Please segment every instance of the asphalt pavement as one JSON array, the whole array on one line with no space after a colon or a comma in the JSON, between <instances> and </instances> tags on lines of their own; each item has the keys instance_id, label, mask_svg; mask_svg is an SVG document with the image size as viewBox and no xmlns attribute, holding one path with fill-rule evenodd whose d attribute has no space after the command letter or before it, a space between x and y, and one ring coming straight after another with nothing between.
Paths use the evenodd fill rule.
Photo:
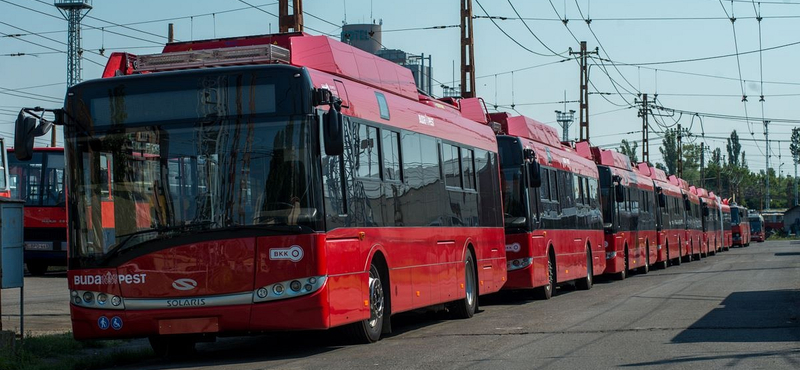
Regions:
<instances>
[{"instance_id":1,"label":"asphalt pavement","mask_svg":"<svg viewBox=\"0 0 800 370\"><path fill-rule=\"evenodd\" d=\"M353 345L346 342L337 330L322 332L278 333L248 337L222 338L216 342L198 344L198 354L189 358L152 360L120 367L126 369L349 369L372 367L387 369L541 369L653 368L676 369L730 368L743 369L798 369L800 363L800 242L780 241L753 244L696 261L644 274L636 274L623 281L600 279L590 291L577 291L567 286L558 289L558 294L549 301L531 300L513 291L481 298L481 311L470 320L451 320L443 313L406 313L393 317L394 333L371 345ZM26 312L42 312L28 319L26 327L36 328L35 320L48 320L42 327L59 328L64 320L68 331L66 283L63 277L26 278ZM4 329L8 320L8 293L3 291ZM37 299L36 287L43 288L48 296Z\"/></svg>"}]
</instances>

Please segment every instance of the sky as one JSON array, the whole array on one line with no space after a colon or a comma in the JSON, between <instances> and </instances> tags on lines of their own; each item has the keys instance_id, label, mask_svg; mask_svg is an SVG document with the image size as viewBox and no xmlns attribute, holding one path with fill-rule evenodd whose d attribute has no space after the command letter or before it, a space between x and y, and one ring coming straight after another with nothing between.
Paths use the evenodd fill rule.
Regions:
<instances>
[{"instance_id":1,"label":"sky","mask_svg":"<svg viewBox=\"0 0 800 370\"><path fill-rule=\"evenodd\" d=\"M641 140L642 121L635 106L639 93L647 93L650 100L657 94L656 104L673 110L654 110L656 117L650 117L650 161L658 163L661 131L679 124L691 131L695 144L704 141L711 149L720 148L725 155L725 140L735 128L738 132L751 169L757 171L766 167L763 119L770 120L769 135L771 142L771 167L787 175L793 171L788 141L800 115L800 78L795 67L800 59L800 0L545 0L473 0L476 77L476 94L485 99L489 109L525 115L561 129L555 121L555 110L578 110L579 64L568 56L568 49L579 50L579 41L586 41L590 50L598 49L599 55L590 60L589 135L593 144L617 148L621 140ZM160 52L166 40L168 23L175 23L175 39L182 41L277 32L277 0L139 0L135 2L95 0L82 25L83 81L100 77L108 55L114 50L143 54ZM0 0L0 135L12 139L15 115L22 106L61 107L66 87L66 22L50 0ZM339 38L342 23L382 23L381 44L391 49L432 56L434 86L458 84L460 55L459 1L427 0L308 0L303 3L306 32L315 35L326 34ZM574 139L578 133L577 115L569 136ZM49 138L37 139L37 145L47 144ZM439 97L443 91L438 87L432 92Z\"/></svg>"}]
</instances>

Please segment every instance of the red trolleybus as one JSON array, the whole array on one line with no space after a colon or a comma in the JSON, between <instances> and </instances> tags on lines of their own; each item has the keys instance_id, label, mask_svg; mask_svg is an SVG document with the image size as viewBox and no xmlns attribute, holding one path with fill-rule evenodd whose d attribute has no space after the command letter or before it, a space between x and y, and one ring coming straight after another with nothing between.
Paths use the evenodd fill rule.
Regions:
<instances>
[{"instance_id":1,"label":"red trolleybus","mask_svg":"<svg viewBox=\"0 0 800 370\"><path fill-rule=\"evenodd\" d=\"M615 151L592 147L593 157L597 165L600 179L606 250L606 265L605 274L613 274L618 279L625 279L630 270L637 268L646 274L649 270L649 266L657 260L657 248L655 194L652 180L640 174L638 170L633 168L628 157Z\"/></svg>"},{"instance_id":2,"label":"red trolleybus","mask_svg":"<svg viewBox=\"0 0 800 370\"><path fill-rule=\"evenodd\" d=\"M642 161L638 166L640 172L652 178L656 189L657 203L659 209L656 213L658 237L658 251L657 262L661 264L661 268L665 268L671 263L677 265L681 265L681 258L685 253L685 249L681 247L685 236L685 220L681 189L670 182L664 171L651 166Z\"/></svg>"},{"instance_id":3,"label":"red trolleybus","mask_svg":"<svg viewBox=\"0 0 800 370\"><path fill-rule=\"evenodd\" d=\"M696 194L700 197L702 209L702 223L704 234L704 248L701 253L707 256L713 255L720 249L722 236L721 233L720 210L717 198L712 191L710 194L705 188L694 188Z\"/></svg>"},{"instance_id":4,"label":"red trolleybus","mask_svg":"<svg viewBox=\"0 0 800 370\"><path fill-rule=\"evenodd\" d=\"M580 143L578 151L562 145L555 129L523 116L511 117L505 113L491 114L491 120L501 124L504 135L497 136L501 163L505 219L508 280L503 289L533 290L540 298L549 299L554 293L557 284L574 280L579 289L590 289L595 275L602 274L605 267L602 214L600 208L597 168L592 160L588 144Z\"/></svg>"},{"instance_id":5,"label":"red trolleybus","mask_svg":"<svg viewBox=\"0 0 800 370\"><path fill-rule=\"evenodd\" d=\"M5 146L5 142L4 138L0 137L0 197L10 197L10 187L7 158Z\"/></svg>"},{"instance_id":6,"label":"red trolleybus","mask_svg":"<svg viewBox=\"0 0 800 370\"><path fill-rule=\"evenodd\" d=\"M701 257L701 249L703 242L702 211L699 197L694 193L686 181L671 174L670 181L673 185L681 187L684 203L684 212L686 221L685 252L682 254L684 262L690 261L694 258L699 260Z\"/></svg>"},{"instance_id":7,"label":"red trolleybus","mask_svg":"<svg viewBox=\"0 0 800 370\"><path fill-rule=\"evenodd\" d=\"M731 217L732 239L732 244L735 246L748 246L751 239L751 232L748 213L748 209L734 203L731 207Z\"/></svg>"},{"instance_id":8,"label":"red trolleybus","mask_svg":"<svg viewBox=\"0 0 800 370\"><path fill-rule=\"evenodd\" d=\"M454 106L419 96L410 70L323 36L285 34L168 44L162 54L138 57L118 52L111 56L102 79L84 82L68 89L64 118L69 197L68 202L70 243L69 276L73 330L76 339L128 337L148 337L158 353L187 350L198 340L226 335L278 330L324 329L346 325L356 341L373 342L390 329L390 314L445 303L456 317L470 317L476 312L478 295L499 291L507 277L496 139L479 99L463 99ZM101 159L111 162L112 212L102 212ZM138 203L152 206L145 227L136 214Z\"/></svg>"},{"instance_id":9,"label":"red trolleybus","mask_svg":"<svg viewBox=\"0 0 800 370\"><path fill-rule=\"evenodd\" d=\"M28 161L21 161L11 154L8 164L11 187L11 197L24 200L24 258L28 271L33 275L42 275L47 271L49 266L67 266L67 233L66 204L64 182L64 149L60 148L41 147L33 149L32 159ZM7 150L13 155L14 148Z\"/></svg>"},{"instance_id":10,"label":"red trolleybus","mask_svg":"<svg viewBox=\"0 0 800 370\"><path fill-rule=\"evenodd\" d=\"M722 236L723 234L722 250L728 251L732 245L732 231L731 216L732 210L730 206L723 200L720 206L721 207L722 223Z\"/></svg>"},{"instance_id":11,"label":"red trolleybus","mask_svg":"<svg viewBox=\"0 0 800 370\"><path fill-rule=\"evenodd\" d=\"M759 214L754 212L749 214L748 218L751 231L751 241L763 242L765 241L764 218ZM748 243L746 246L750 245Z\"/></svg>"}]
</instances>

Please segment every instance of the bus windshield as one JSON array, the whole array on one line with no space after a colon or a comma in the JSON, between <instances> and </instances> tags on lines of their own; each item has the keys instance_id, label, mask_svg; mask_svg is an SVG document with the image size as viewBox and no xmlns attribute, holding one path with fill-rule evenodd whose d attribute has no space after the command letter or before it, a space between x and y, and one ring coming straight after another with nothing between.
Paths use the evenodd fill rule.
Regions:
<instances>
[{"instance_id":1,"label":"bus windshield","mask_svg":"<svg viewBox=\"0 0 800 370\"><path fill-rule=\"evenodd\" d=\"M731 207L730 218L731 216L731 225L735 226L740 224L740 211L738 207Z\"/></svg>"},{"instance_id":2,"label":"bus windshield","mask_svg":"<svg viewBox=\"0 0 800 370\"><path fill-rule=\"evenodd\" d=\"M313 187L316 182L312 177L310 130L314 127L311 119L289 117L239 124L234 120L220 120L211 125L182 125L133 127L121 132L112 132L79 139L75 146L75 158L79 159L79 165L71 166L71 181L70 208L77 216L70 218L72 237L71 255L98 259L117 248L130 248L136 244L190 230L215 230L233 227L303 225L316 229L321 215Z\"/></svg>"},{"instance_id":3,"label":"bus windshield","mask_svg":"<svg viewBox=\"0 0 800 370\"><path fill-rule=\"evenodd\" d=\"M505 214L505 226L508 228L526 228L527 224L527 209L524 194L525 187L524 184L522 160L522 149L518 139L507 137L498 138L498 144L501 162L501 172L503 203L503 207Z\"/></svg>"},{"instance_id":4,"label":"bus windshield","mask_svg":"<svg viewBox=\"0 0 800 370\"><path fill-rule=\"evenodd\" d=\"M750 219L749 223L750 221L751 232L755 233L761 231L763 223L760 219Z\"/></svg>"},{"instance_id":5,"label":"bus windshield","mask_svg":"<svg viewBox=\"0 0 800 370\"><path fill-rule=\"evenodd\" d=\"M46 150L36 149L30 161L18 161L14 155L8 155L11 198L24 200L26 207L65 206L64 179L64 167L65 167L63 150Z\"/></svg>"}]
</instances>

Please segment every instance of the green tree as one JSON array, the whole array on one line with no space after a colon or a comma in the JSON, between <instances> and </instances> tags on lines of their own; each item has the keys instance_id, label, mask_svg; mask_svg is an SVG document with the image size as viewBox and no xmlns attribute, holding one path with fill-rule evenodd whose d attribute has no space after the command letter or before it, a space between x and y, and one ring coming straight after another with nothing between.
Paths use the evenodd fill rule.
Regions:
<instances>
[{"instance_id":1,"label":"green tree","mask_svg":"<svg viewBox=\"0 0 800 370\"><path fill-rule=\"evenodd\" d=\"M661 154L668 174L677 174L677 160L678 156L677 147L677 139L676 130L672 129L667 129L662 140L662 145L658 148Z\"/></svg>"},{"instance_id":2,"label":"green tree","mask_svg":"<svg viewBox=\"0 0 800 370\"><path fill-rule=\"evenodd\" d=\"M630 142L625 139L622 139L620 149L619 147L621 153L629 157L632 163L639 163L638 158L636 152L637 152L638 144L637 142Z\"/></svg>"},{"instance_id":3,"label":"green tree","mask_svg":"<svg viewBox=\"0 0 800 370\"><path fill-rule=\"evenodd\" d=\"M726 150L727 148L729 164L733 166L737 166L740 164L739 159L740 154L741 150L741 145L739 141L739 137L735 129L727 140Z\"/></svg>"},{"instance_id":4,"label":"green tree","mask_svg":"<svg viewBox=\"0 0 800 370\"><path fill-rule=\"evenodd\" d=\"M792 199L792 205L798 205L797 174L797 165L800 164L800 128L796 127L792 129L792 132L790 150L792 154L794 167L795 171L795 176L793 180Z\"/></svg>"}]
</instances>

